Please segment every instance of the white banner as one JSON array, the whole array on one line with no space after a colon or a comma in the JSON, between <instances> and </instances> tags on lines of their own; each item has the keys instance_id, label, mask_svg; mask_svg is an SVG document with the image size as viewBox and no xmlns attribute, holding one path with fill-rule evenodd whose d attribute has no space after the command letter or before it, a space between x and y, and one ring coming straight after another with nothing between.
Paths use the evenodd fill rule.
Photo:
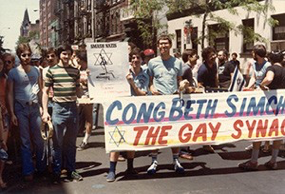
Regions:
<instances>
[{"instance_id":1,"label":"white banner","mask_svg":"<svg viewBox=\"0 0 285 194\"><path fill-rule=\"evenodd\" d=\"M283 138L285 134L285 119L284 115L285 107L285 90L274 90L268 92L262 91L213 93L185 95L181 100L178 95L160 96L126 97L117 98L103 103L104 108L106 152L114 151L133 150L148 150L169 147L177 147L196 144L220 144L245 140L255 141L256 140L265 140Z\"/></svg>"},{"instance_id":2,"label":"white banner","mask_svg":"<svg viewBox=\"0 0 285 194\"><path fill-rule=\"evenodd\" d=\"M90 75L88 78L88 86L90 97L94 99L97 103L107 98L112 97L113 98L117 96L130 96L130 87L125 77L128 72L129 67L128 56L128 42L113 42L103 43L87 43L88 70L90 70Z\"/></svg>"}]
</instances>

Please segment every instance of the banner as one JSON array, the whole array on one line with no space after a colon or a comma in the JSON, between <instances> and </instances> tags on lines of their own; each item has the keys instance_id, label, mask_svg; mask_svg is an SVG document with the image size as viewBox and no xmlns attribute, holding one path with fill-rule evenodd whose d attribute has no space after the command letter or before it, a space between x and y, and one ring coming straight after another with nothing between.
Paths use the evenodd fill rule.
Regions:
<instances>
[{"instance_id":1,"label":"banner","mask_svg":"<svg viewBox=\"0 0 285 194\"><path fill-rule=\"evenodd\" d=\"M122 97L109 101L103 102L104 110L105 134L106 152L114 151L135 150L149 150L170 147L178 147L196 144L213 144L215 145L243 140L265 140L283 138L285 134L285 119L284 115L285 107L285 90L274 90L270 91L234 92L195 94L185 95L180 99L178 95L156 96L130 97Z\"/></svg>"},{"instance_id":2,"label":"banner","mask_svg":"<svg viewBox=\"0 0 285 194\"><path fill-rule=\"evenodd\" d=\"M90 97L94 99L94 101L99 102L107 98L111 97L113 98L117 96L130 96L130 87L125 77L129 71L128 50L128 42L111 42L105 43L101 42L99 43L87 43L87 48L88 68L90 71L88 78L88 88Z\"/></svg>"}]
</instances>

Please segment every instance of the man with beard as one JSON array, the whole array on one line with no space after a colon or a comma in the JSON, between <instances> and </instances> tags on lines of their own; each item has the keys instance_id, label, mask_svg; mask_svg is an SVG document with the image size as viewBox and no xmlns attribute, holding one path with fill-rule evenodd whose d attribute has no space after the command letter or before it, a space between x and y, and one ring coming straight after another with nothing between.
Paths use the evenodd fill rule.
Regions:
<instances>
[{"instance_id":1,"label":"man with beard","mask_svg":"<svg viewBox=\"0 0 285 194\"><path fill-rule=\"evenodd\" d=\"M22 162L22 169L25 181L32 181L35 170L33 161L32 143L33 141L36 154L36 169L38 173L42 174L46 168L45 160L42 160L43 153L44 147L44 143L40 133L41 117L39 104L41 104L41 98L37 96L41 93L41 76L39 70L35 67L30 65L32 52L30 46L27 44L20 44L16 50L17 55L20 60L20 65L17 67L10 70L8 78L7 86L7 90L9 110L11 117L11 121L14 126L19 126L21 142Z\"/></svg>"},{"instance_id":2,"label":"man with beard","mask_svg":"<svg viewBox=\"0 0 285 194\"><path fill-rule=\"evenodd\" d=\"M218 51L218 72L219 86L220 88L224 88L228 89L230 85L231 81L231 78L235 68L233 64L229 62L228 61L228 53L225 49Z\"/></svg>"},{"instance_id":3,"label":"man with beard","mask_svg":"<svg viewBox=\"0 0 285 194\"><path fill-rule=\"evenodd\" d=\"M198 71L198 85L203 87L207 89L208 88L217 88L218 86L217 63L216 65L215 59L216 61L216 52L214 48L212 47L206 47L208 48L204 48L202 52L203 63L200 67ZM212 153L214 153L214 151L213 147L209 145L206 145L202 148L206 151Z\"/></svg>"},{"instance_id":4,"label":"man with beard","mask_svg":"<svg viewBox=\"0 0 285 194\"><path fill-rule=\"evenodd\" d=\"M214 48L212 47L206 47L208 48L204 48L202 52L203 63L199 69L198 72L198 84L206 88L216 88L218 87L217 70L217 66L215 61L216 57L216 52Z\"/></svg>"}]
</instances>

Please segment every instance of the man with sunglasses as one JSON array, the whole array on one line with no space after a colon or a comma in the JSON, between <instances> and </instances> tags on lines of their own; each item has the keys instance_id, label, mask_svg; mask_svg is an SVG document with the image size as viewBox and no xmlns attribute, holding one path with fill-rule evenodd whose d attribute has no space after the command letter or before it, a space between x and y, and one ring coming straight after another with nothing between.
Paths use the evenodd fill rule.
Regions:
<instances>
[{"instance_id":1,"label":"man with sunglasses","mask_svg":"<svg viewBox=\"0 0 285 194\"><path fill-rule=\"evenodd\" d=\"M50 121L50 116L48 112L48 93L51 86L54 92L53 99L53 108L52 121L54 129L53 144L54 153L53 174L53 183L59 183L62 164L62 155L66 161L66 169L70 180L80 181L83 180L82 176L76 172L75 168L76 156L76 141L78 130L78 117L76 101L77 97L80 93L80 74L79 70L71 66L70 63L72 53L72 49L70 45L63 45L57 49L56 53L59 60L58 64L48 69L43 90L43 113L42 118L44 122Z\"/></svg>"},{"instance_id":2,"label":"man with sunglasses","mask_svg":"<svg viewBox=\"0 0 285 194\"><path fill-rule=\"evenodd\" d=\"M10 53L5 53L3 56L4 67L4 71L6 74L7 76L9 72L13 67L14 69L15 63L15 59L14 55L13 55Z\"/></svg>"},{"instance_id":3,"label":"man with sunglasses","mask_svg":"<svg viewBox=\"0 0 285 194\"><path fill-rule=\"evenodd\" d=\"M38 173L42 175L46 167L45 159L43 160L44 143L40 133L41 117L39 104L41 103L41 99L39 95L41 94L41 76L39 71L37 68L30 65L31 59L31 47L27 44L20 44L16 50L17 55L20 60L20 64L18 67L11 69L8 76L7 87L7 97L9 110L12 124L16 126L19 126L21 142L22 162L22 170L24 177L25 181L32 181L35 170L33 160L33 153L32 148L33 146L36 154L36 169Z\"/></svg>"}]
</instances>

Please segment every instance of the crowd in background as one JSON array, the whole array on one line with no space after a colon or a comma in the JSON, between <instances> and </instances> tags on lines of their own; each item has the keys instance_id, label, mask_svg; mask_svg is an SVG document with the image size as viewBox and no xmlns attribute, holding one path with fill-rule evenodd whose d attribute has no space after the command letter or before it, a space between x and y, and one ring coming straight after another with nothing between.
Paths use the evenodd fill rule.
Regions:
<instances>
[{"instance_id":1,"label":"crowd in background","mask_svg":"<svg viewBox=\"0 0 285 194\"><path fill-rule=\"evenodd\" d=\"M93 114L94 110L94 104L89 102L88 81L89 74L86 51L84 45L79 50L73 51L70 45L64 45L58 48L49 48L42 51L42 57L37 60L32 60L32 50L28 44L19 44L16 50L16 56L6 52L0 59L0 148L0 187L5 189L6 185L2 176L5 164L13 163L5 151L13 149L7 146L8 137L15 139L18 133L20 143L22 167L22 173L25 181L31 181L36 177L44 176L51 174L52 183L60 183L62 174L66 174L70 180L82 181L83 177L75 170L76 156L76 150L81 151L87 148L94 122ZM161 35L157 42L158 54L156 55L153 49L140 50L136 45L129 43L129 71L125 77L130 86L131 96L155 95L165 95L185 93L198 93L210 90L227 91L233 79L234 70L240 70L241 65L238 59L238 54L234 52L230 54L224 49L217 51L212 47L207 47L203 49L200 57L195 49L187 49L181 54L175 52L175 57L170 54L172 39L167 35ZM256 90L285 89L285 55L283 51L268 52L263 44L256 44L252 51L252 59L247 63L245 77L248 81L245 90ZM138 174L133 165L135 153L130 151L125 154L116 152L110 153L110 169L106 179L109 183L115 181L117 161L125 160L122 154L127 158L127 174ZM190 160L194 159L187 146L182 148L172 148L173 162L173 170L178 173L184 173L184 167L180 164L179 157ZM240 168L247 170L257 170L259 152L262 142L255 142L248 149L252 149L252 156L249 161L239 164ZM48 157L44 152L44 143L43 132L48 133L44 130L53 128L50 143L52 154L52 170L47 169ZM264 165L271 169L277 169L277 157L283 140L275 140L272 146L272 158ZM156 174L158 163L158 149L150 153L152 160L147 172L151 175ZM76 149L76 139L78 132L85 131L83 140ZM214 149L210 144L202 147L207 151L213 153ZM87 103L77 104L77 98L86 99ZM15 57L21 62L15 66ZM270 147L267 141L266 148Z\"/></svg>"}]
</instances>

